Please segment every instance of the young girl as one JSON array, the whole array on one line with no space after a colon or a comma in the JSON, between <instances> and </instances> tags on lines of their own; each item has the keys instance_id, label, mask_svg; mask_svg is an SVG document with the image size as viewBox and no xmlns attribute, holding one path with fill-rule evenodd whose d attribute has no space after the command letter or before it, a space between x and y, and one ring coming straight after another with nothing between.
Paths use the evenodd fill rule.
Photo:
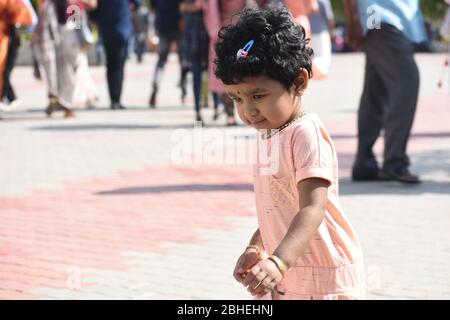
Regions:
<instances>
[{"instance_id":1,"label":"young girl","mask_svg":"<svg viewBox=\"0 0 450 320\"><path fill-rule=\"evenodd\" d=\"M329 135L316 115L302 111L301 99L311 76L311 59L312 53L302 27L294 22L286 9L278 8L258 9L247 9L242 12L237 23L221 29L217 46L216 76L224 82L227 92L236 104L240 118L247 124L258 130L269 146L277 138L279 150L278 171L269 176L261 170L263 166L258 160L254 173L255 192L259 227L251 238L250 243L238 260L234 272L234 278L245 286L252 295L266 299L360 299L365 297L365 282L362 252L357 235L345 216L338 199L338 178L336 153Z\"/></svg>"}]
</instances>

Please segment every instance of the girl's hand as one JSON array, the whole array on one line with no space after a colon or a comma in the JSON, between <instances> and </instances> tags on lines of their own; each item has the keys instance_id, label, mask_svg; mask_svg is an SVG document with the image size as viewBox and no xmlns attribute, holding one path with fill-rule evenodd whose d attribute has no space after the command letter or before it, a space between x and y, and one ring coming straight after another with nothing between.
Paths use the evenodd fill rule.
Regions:
<instances>
[{"instance_id":1,"label":"girl's hand","mask_svg":"<svg viewBox=\"0 0 450 320\"><path fill-rule=\"evenodd\" d=\"M248 270L257 264L260 260L260 256L258 252L254 249L246 249L246 250L239 258L236 264L233 274L234 277L237 281L242 283Z\"/></svg>"},{"instance_id":2,"label":"girl's hand","mask_svg":"<svg viewBox=\"0 0 450 320\"><path fill-rule=\"evenodd\" d=\"M244 279L243 284L246 288L248 285L248 291L254 296L256 295L261 296L274 289L278 283L282 280L283 276L275 263L269 259L265 259L256 264L247 274Z\"/></svg>"}]
</instances>

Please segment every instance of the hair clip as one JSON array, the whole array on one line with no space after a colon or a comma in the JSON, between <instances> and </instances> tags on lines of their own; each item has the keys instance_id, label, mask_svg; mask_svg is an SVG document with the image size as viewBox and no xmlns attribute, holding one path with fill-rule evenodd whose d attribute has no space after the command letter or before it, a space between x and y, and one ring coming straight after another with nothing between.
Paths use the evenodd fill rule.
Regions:
<instances>
[{"instance_id":1,"label":"hair clip","mask_svg":"<svg viewBox=\"0 0 450 320\"><path fill-rule=\"evenodd\" d=\"M248 56L249 52L252 47L254 43L253 39L252 41L251 39L244 47L238 50L236 55L237 57L237 59L244 58Z\"/></svg>"}]
</instances>

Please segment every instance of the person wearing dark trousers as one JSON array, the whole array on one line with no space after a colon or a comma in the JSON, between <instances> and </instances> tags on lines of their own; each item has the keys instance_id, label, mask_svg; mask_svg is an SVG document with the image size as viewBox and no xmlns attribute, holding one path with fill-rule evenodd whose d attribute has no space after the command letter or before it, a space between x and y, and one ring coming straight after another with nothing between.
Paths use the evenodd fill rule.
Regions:
<instances>
[{"instance_id":1,"label":"person wearing dark trousers","mask_svg":"<svg viewBox=\"0 0 450 320\"><path fill-rule=\"evenodd\" d=\"M104 45L106 56L107 78L110 98L111 102L111 109L124 109L121 103L120 103L123 85L125 63L127 59L128 53L128 42L104 42Z\"/></svg>"},{"instance_id":2,"label":"person wearing dark trousers","mask_svg":"<svg viewBox=\"0 0 450 320\"><path fill-rule=\"evenodd\" d=\"M418 0L404 1L400 0L390 1L364 0L360 1L352 0L345 0L346 10L349 23L348 27L350 44L354 48L363 48L366 56L366 61L364 87L360 103L358 117L358 149L352 172L352 178L356 181L396 180L405 183L418 183L421 179L409 171L410 162L407 152L407 146L415 114L418 97L420 75L414 56L415 44L423 42L427 39L424 23ZM382 168L380 168L373 152L373 146L383 130L385 143Z\"/></svg>"},{"instance_id":3,"label":"person wearing dark trousers","mask_svg":"<svg viewBox=\"0 0 450 320\"><path fill-rule=\"evenodd\" d=\"M107 63L107 75L108 85L111 102L110 109L126 109L121 103L121 98L124 76L124 70L127 57L128 43L133 34L132 18L131 13L133 9L138 8L142 1L140 0L99 0L97 10L91 13L91 17L98 25L105 50Z\"/></svg>"},{"instance_id":4,"label":"person wearing dark trousers","mask_svg":"<svg viewBox=\"0 0 450 320\"><path fill-rule=\"evenodd\" d=\"M162 78L163 72L172 44L175 43L178 45L178 50L181 68L181 74L180 85L182 92L182 99L183 103L186 95L186 79L189 68L183 66L181 54L182 54L182 50L180 50L180 42L181 36L180 29L181 15L179 7L182 0L152 0L152 9L156 15L155 28L158 34L159 39L158 50L158 59L154 73L151 96L150 95L149 104L150 108L156 108L157 96Z\"/></svg>"},{"instance_id":5,"label":"person wearing dark trousers","mask_svg":"<svg viewBox=\"0 0 450 320\"><path fill-rule=\"evenodd\" d=\"M6 99L9 104L9 108L13 109L18 105L19 101L12 86L10 79L11 74L15 64L15 62L20 44L20 40L17 28L14 26L9 26L9 40L7 58L6 64L3 76L4 84L3 90L0 101Z\"/></svg>"}]
</instances>

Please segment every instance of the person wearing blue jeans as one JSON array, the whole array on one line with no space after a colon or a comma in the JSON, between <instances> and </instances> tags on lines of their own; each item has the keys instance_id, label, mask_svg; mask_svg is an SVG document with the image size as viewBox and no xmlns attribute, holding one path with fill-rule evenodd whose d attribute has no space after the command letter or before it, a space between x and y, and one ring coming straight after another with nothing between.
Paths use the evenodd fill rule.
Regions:
<instances>
[{"instance_id":1,"label":"person wearing blue jeans","mask_svg":"<svg viewBox=\"0 0 450 320\"><path fill-rule=\"evenodd\" d=\"M107 75L108 85L111 102L111 109L125 109L120 102L121 98L124 76L125 63L128 55L128 43L133 34L133 29L131 13L132 8L138 8L142 1L140 0L99 0L97 9L91 13L91 17L97 22L105 50L107 62Z\"/></svg>"},{"instance_id":2,"label":"person wearing blue jeans","mask_svg":"<svg viewBox=\"0 0 450 320\"><path fill-rule=\"evenodd\" d=\"M348 21L348 28L350 44L354 49L363 48L366 56L366 61L364 87L360 103L358 115L358 149L352 172L352 178L356 181L394 180L406 183L420 183L419 177L409 172L410 162L406 152L408 142L415 114L418 97L420 75L414 56L415 44L426 42L427 38L423 17L420 9L418 0L344 0ZM383 165L380 169L372 149L383 128L385 144Z\"/></svg>"}]
</instances>

